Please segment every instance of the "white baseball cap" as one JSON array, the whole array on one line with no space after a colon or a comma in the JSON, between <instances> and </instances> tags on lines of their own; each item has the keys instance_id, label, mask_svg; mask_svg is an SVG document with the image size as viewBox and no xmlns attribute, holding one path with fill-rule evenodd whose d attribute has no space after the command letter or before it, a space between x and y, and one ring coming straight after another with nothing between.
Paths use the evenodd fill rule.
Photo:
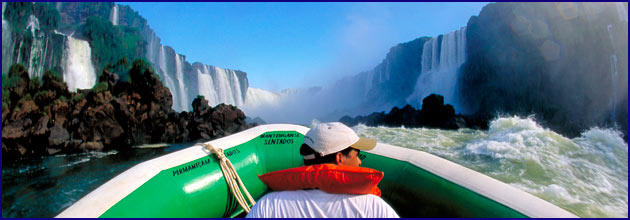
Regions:
<instances>
[{"instance_id":1,"label":"white baseball cap","mask_svg":"<svg viewBox=\"0 0 630 220\"><path fill-rule=\"evenodd\" d=\"M320 123L309 130L304 137L304 143L322 156L323 156L338 152L347 148L350 147L361 150L372 150L376 145L376 140L368 138L361 138L349 127L339 122L331 122L327 123ZM307 155L304 159L310 159L314 158L314 155Z\"/></svg>"}]
</instances>

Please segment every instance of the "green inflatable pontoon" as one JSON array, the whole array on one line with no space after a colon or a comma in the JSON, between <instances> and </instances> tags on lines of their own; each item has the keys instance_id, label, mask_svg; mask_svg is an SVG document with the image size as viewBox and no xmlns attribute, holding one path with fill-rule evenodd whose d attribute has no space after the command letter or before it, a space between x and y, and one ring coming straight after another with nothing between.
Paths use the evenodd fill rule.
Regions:
<instances>
[{"instance_id":1,"label":"green inflatable pontoon","mask_svg":"<svg viewBox=\"0 0 630 220\"><path fill-rule=\"evenodd\" d=\"M548 202L502 182L444 159L424 152L378 143L375 149L368 152L362 151L359 156L362 160L362 166L382 171L386 174L378 186L382 191L382 198L390 204L401 217L472 217L476 218L495 217L578 217L573 214ZM141 163L118 175L90 193L62 212L56 217L83 217L87 218L130 217L166 217L187 218L208 217L215 218L244 216L244 212L230 191L217 160L206 148L197 145ZM257 199L270 190L258 179L257 175L303 165L302 158L298 152L308 127L284 124L271 124L258 126L236 134L208 142L212 146L224 149L224 153L234 166L245 186L253 198Z\"/></svg>"}]
</instances>

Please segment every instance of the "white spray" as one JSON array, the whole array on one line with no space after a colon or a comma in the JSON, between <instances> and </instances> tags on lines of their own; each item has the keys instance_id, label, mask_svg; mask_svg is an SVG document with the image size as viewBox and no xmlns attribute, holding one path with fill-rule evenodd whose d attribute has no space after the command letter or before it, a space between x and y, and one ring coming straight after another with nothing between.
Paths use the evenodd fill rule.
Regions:
<instances>
[{"instance_id":1,"label":"white spray","mask_svg":"<svg viewBox=\"0 0 630 220\"><path fill-rule=\"evenodd\" d=\"M92 88L96 81L95 70L92 64L91 57L91 50L88 42L68 36L67 39L67 43L65 53L65 63L64 80L68 85L69 91L74 91L77 89L85 89Z\"/></svg>"}]
</instances>

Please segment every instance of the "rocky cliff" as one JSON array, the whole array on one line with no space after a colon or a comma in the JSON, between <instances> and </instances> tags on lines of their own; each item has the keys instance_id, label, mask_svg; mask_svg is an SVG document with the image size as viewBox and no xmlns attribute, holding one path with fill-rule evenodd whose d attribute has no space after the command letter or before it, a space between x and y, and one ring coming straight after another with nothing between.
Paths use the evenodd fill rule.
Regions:
<instances>
[{"instance_id":1,"label":"rocky cliff","mask_svg":"<svg viewBox=\"0 0 630 220\"><path fill-rule=\"evenodd\" d=\"M475 112L493 117L498 113L502 114L535 115L539 122L548 127L572 137L593 126L613 127L618 126L627 136L627 104L628 42L627 3L494 3L485 6L478 16L473 17L468 21L467 36L467 61L462 66L458 84L464 105Z\"/></svg>"},{"instance_id":2,"label":"rocky cliff","mask_svg":"<svg viewBox=\"0 0 630 220\"><path fill-rule=\"evenodd\" d=\"M208 101L201 95L192 101L193 111L177 113L172 108L173 102L171 92L165 87L147 62L138 60L130 64L123 60L116 65L104 70L93 89L81 90L70 92L58 73L47 71L41 81L37 78L30 78L24 65L13 65L8 74L3 79L2 143L3 159L13 159L27 156L48 155L60 153L72 153L93 150L101 151L114 149L123 150L135 145L153 143L172 143L209 140L231 134L254 126L245 122L246 117L243 112L234 106L222 104L212 107L208 105ZM113 71L127 68L128 80L120 80L118 75Z\"/></svg>"}]
</instances>

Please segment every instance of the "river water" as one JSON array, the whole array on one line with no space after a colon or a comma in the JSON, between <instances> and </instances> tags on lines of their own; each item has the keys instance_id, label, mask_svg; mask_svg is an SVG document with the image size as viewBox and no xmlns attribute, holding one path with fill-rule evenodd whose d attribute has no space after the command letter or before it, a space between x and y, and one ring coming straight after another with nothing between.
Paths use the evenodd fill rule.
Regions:
<instances>
[{"instance_id":1,"label":"river water","mask_svg":"<svg viewBox=\"0 0 630 220\"><path fill-rule=\"evenodd\" d=\"M580 137L570 139L542 127L530 118L507 117L493 120L488 131L461 129L456 131L419 128L402 128L368 127L360 125L354 128L360 136L376 138L380 142L427 152L446 159L504 182L550 202L582 217L628 217L628 146L618 131L608 129L592 128L582 133Z\"/></svg>"},{"instance_id":2,"label":"river water","mask_svg":"<svg viewBox=\"0 0 630 220\"><path fill-rule=\"evenodd\" d=\"M358 126L352 127L361 136L376 138L380 142L423 151L439 156L502 181L555 204L581 217L628 217L628 146L623 139L620 132L610 129L593 128L586 131L579 137L570 139L540 126L530 118L504 117L492 121L488 131L461 129L456 131L419 128L395 128ZM2 164L2 217L53 217L82 197L116 175L141 162L191 146L193 142L158 148L135 148L131 151L119 152L114 151L47 157Z\"/></svg>"}]
</instances>

